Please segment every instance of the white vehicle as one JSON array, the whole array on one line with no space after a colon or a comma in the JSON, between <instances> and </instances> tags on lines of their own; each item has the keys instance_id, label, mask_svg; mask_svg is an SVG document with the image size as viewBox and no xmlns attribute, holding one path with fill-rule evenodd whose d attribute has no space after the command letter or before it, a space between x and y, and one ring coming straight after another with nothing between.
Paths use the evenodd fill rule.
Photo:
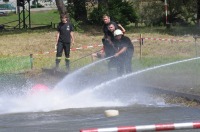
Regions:
<instances>
[{"instance_id":1,"label":"white vehicle","mask_svg":"<svg viewBox=\"0 0 200 132\"><path fill-rule=\"evenodd\" d=\"M5 15L11 12L16 12L16 9L12 4L8 3L0 3L0 15Z\"/></svg>"}]
</instances>

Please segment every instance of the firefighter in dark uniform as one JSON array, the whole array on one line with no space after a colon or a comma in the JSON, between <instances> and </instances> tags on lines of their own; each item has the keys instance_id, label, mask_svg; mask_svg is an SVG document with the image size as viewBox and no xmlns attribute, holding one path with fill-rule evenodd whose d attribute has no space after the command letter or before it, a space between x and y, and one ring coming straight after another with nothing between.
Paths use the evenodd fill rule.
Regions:
<instances>
[{"instance_id":1,"label":"firefighter in dark uniform","mask_svg":"<svg viewBox=\"0 0 200 132\"><path fill-rule=\"evenodd\" d=\"M119 29L118 29L114 31L115 40L114 42L115 46L118 50L118 52L114 55L117 59L117 70L119 75L127 74L128 73L132 72L132 59L134 51L134 47L130 39L130 38L127 37L123 35L122 31Z\"/></svg>"},{"instance_id":2,"label":"firefighter in dark uniform","mask_svg":"<svg viewBox=\"0 0 200 132\"><path fill-rule=\"evenodd\" d=\"M74 37L73 33L74 29L72 24L68 21L67 15L61 15L61 21L58 26L57 29L57 37L56 35L57 42L56 47L57 45L56 63L55 71L57 71L59 66L59 64L61 60L63 50L64 50L65 56L65 61L67 72L69 72L70 68L69 64L70 62L70 50L71 44L74 44Z\"/></svg>"},{"instance_id":3,"label":"firefighter in dark uniform","mask_svg":"<svg viewBox=\"0 0 200 132\"><path fill-rule=\"evenodd\" d=\"M108 27L111 23L112 24L118 29L118 26L115 22L111 21L109 16L108 15L104 15L103 18L104 25L103 26L103 30L104 36L102 40L102 41L104 48L105 53L105 57L109 57L114 55L115 53L115 51L113 47L113 42L112 42L114 39L113 33L108 29Z\"/></svg>"},{"instance_id":4,"label":"firefighter in dark uniform","mask_svg":"<svg viewBox=\"0 0 200 132\"><path fill-rule=\"evenodd\" d=\"M104 23L103 28L104 38L102 40L103 45L104 49L105 57L109 57L114 55L116 52L117 51L113 44L114 38L113 32L109 30L109 25L113 25L115 28L116 29L122 28L124 29L121 25L116 23L116 22L111 21L109 16L108 15L104 15L103 17L103 21ZM109 61L108 65L109 69L116 65L115 62L115 58L111 58ZM125 30L124 31L125 33Z\"/></svg>"}]
</instances>

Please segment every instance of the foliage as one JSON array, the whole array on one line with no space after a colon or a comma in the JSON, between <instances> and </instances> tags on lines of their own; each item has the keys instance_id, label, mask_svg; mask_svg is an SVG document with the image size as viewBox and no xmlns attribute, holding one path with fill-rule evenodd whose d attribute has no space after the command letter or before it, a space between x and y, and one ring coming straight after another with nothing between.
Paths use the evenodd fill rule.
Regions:
<instances>
[{"instance_id":1,"label":"foliage","mask_svg":"<svg viewBox=\"0 0 200 132\"><path fill-rule=\"evenodd\" d=\"M80 26L80 25L82 22L78 20L73 19L75 18L75 14L74 9L75 11L73 4L74 3L68 3L68 5L66 6L68 13L70 20L69 18L70 21L73 25L76 31L81 31Z\"/></svg>"},{"instance_id":2,"label":"foliage","mask_svg":"<svg viewBox=\"0 0 200 132\"><path fill-rule=\"evenodd\" d=\"M90 14L89 20L94 24L101 25L102 23L102 18L103 14L106 14L107 12L105 8L101 7L99 8L94 8L92 12Z\"/></svg>"},{"instance_id":3,"label":"foliage","mask_svg":"<svg viewBox=\"0 0 200 132\"><path fill-rule=\"evenodd\" d=\"M122 2L121 0L108 0L108 8L107 8L104 6L99 5L98 7L94 8L94 9L90 15L90 19L93 23L97 24L101 24L98 22L100 22L103 15L104 14L109 14L113 20L122 24L122 25L126 25L137 20L137 16L135 11L131 2L125 2L127 1Z\"/></svg>"},{"instance_id":4,"label":"foliage","mask_svg":"<svg viewBox=\"0 0 200 132\"><path fill-rule=\"evenodd\" d=\"M33 8L43 8L44 6L39 3L35 4L34 4L30 7Z\"/></svg>"},{"instance_id":5,"label":"foliage","mask_svg":"<svg viewBox=\"0 0 200 132\"><path fill-rule=\"evenodd\" d=\"M164 13L163 10L163 3L161 2L151 2L147 3L141 6L143 7L140 8L143 8L139 10L140 22L145 23L145 25L149 26L154 25L152 26L157 25L162 25L163 21L164 23L163 18Z\"/></svg>"},{"instance_id":6,"label":"foliage","mask_svg":"<svg viewBox=\"0 0 200 132\"><path fill-rule=\"evenodd\" d=\"M80 26L82 22L81 21L77 21L73 18L70 18L70 22L73 24L75 32L76 31L80 31L78 32L82 31L80 27Z\"/></svg>"},{"instance_id":7,"label":"foliage","mask_svg":"<svg viewBox=\"0 0 200 132\"><path fill-rule=\"evenodd\" d=\"M196 19L195 17L197 13L197 0L168 0L168 14L169 22L174 24L175 25L179 24L183 25L196 23ZM160 0L163 1L164 3L164 0Z\"/></svg>"},{"instance_id":8,"label":"foliage","mask_svg":"<svg viewBox=\"0 0 200 132\"><path fill-rule=\"evenodd\" d=\"M31 8L43 8L44 6L39 3L35 0L33 0L32 3Z\"/></svg>"},{"instance_id":9,"label":"foliage","mask_svg":"<svg viewBox=\"0 0 200 132\"><path fill-rule=\"evenodd\" d=\"M168 22L173 24L174 25L192 25L196 23L197 23L196 18L197 11L198 9L197 4L197 0L167 0L168 8ZM165 14L164 1L166 0L150 0L148 1L134 0L134 8L136 11L139 17L139 22L141 23L145 23L145 25L150 26L159 26L165 24Z\"/></svg>"}]
</instances>

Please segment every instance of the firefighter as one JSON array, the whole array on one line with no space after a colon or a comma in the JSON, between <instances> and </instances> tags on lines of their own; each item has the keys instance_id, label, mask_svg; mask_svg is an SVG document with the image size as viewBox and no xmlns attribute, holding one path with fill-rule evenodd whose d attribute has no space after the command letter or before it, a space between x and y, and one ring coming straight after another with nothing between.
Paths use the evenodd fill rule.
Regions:
<instances>
[{"instance_id":1,"label":"firefighter","mask_svg":"<svg viewBox=\"0 0 200 132\"><path fill-rule=\"evenodd\" d=\"M119 29L123 30L124 33L125 31L125 30L122 26L121 24L117 24L116 22L112 21L111 22L110 16L106 15L103 16L103 20L104 24L103 27L104 39L103 37L102 42L103 44L105 57L109 57L114 55L115 54L117 50L114 45L113 43L114 39L114 37L113 33L115 29ZM108 63L108 68L110 69L116 66L116 62L115 58L111 58ZM113 30L109 29L110 24L113 28Z\"/></svg>"},{"instance_id":2,"label":"firefighter","mask_svg":"<svg viewBox=\"0 0 200 132\"><path fill-rule=\"evenodd\" d=\"M106 15L104 15L103 18L103 23L104 21L103 28L104 38L102 40L102 44L103 42L106 57L109 57L114 55L116 51L115 52L115 48L113 48L114 35L113 34L114 30L119 29L121 29L124 33L125 31L125 30L122 26L121 24L117 24L116 22L112 21L111 22L110 16ZM114 27L111 30L110 26Z\"/></svg>"},{"instance_id":3,"label":"firefighter","mask_svg":"<svg viewBox=\"0 0 200 132\"><path fill-rule=\"evenodd\" d=\"M56 45L57 49L56 58L56 62L55 71L57 71L59 66L59 64L61 60L63 49L65 54L65 59L66 69L68 73L70 69L70 64L69 66L70 60L70 50L71 44L74 45L74 37L73 33L74 29L73 25L68 21L67 15L63 14L60 18L61 18L61 22L59 24L57 28L57 32L56 41L57 41Z\"/></svg>"},{"instance_id":4,"label":"firefighter","mask_svg":"<svg viewBox=\"0 0 200 132\"><path fill-rule=\"evenodd\" d=\"M134 47L129 37L123 35L123 32L120 30L118 29L114 31L114 35L115 39L114 43L116 48L118 49L117 53L115 53L114 57L118 58L117 59L117 70L119 75L127 74L128 73L132 72L132 59L134 51Z\"/></svg>"}]
</instances>

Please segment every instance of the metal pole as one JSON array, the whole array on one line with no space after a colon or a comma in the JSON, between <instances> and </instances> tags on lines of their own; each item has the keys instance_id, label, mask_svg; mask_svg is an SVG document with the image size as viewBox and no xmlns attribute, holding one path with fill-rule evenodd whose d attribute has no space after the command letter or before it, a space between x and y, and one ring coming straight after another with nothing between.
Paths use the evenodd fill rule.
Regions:
<instances>
[{"instance_id":1,"label":"metal pole","mask_svg":"<svg viewBox=\"0 0 200 132\"><path fill-rule=\"evenodd\" d=\"M20 14L21 16L20 6L17 6L18 14L19 26L19 30L21 27L21 23Z\"/></svg>"},{"instance_id":2,"label":"metal pole","mask_svg":"<svg viewBox=\"0 0 200 132\"><path fill-rule=\"evenodd\" d=\"M197 43L196 42L199 37L200 39L200 36L196 35L192 37L195 39L195 46L196 58L198 54L197 53Z\"/></svg>"},{"instance_id":3,"label":"metal pole","mask_svg":"<svg viewBox=\"0 0 200 132\"><path fill-rule=\"evenodd\" d=\"M25 3L23 3L23 28L25 29L26 28L25 15Z\"/></svg>"},{"instance_id":4,"label":"metal pole","mask_svg":"<svg viewBox=\"0 0 200 132\"><path fill-rule=\"evenodd\" d=\"M195 57L199 56L198 55L197 51L198 53L197 40L199 37L200 39L200 36L195 35L195 36L192 37L195 39ZM195 78L195 84L194 88L197 89L198 85L198 77L200 76L197 75ZM198 62L197 59L195 64L196 72L194 73L198 74L199 72L198 71Z\"/></svg>"},{"instance_id":5,"label":"metal pole","mask_svg":"<svg viewBox=\"0 0 200 132\"><path fill-rule=\"evenodd\" d=\"M33 69L33 54L30 54L30 59L31 69Z\"/></svg>"},{"instance_id":6,"label":"metal pole","mask_svg":"<svg viewBox=\"0 0 200 132\"><path fill-rule=\"evenodd\" d=\"M142 47L143 41L142 34L140 34L140 60L142 57Z\"/></svg>"},{"instance_id":7,"label":"metal pole","mask_svg":"<svg viewBox=\"0 0 200 132\"><path fill-rule=\"evenodd\" d=\"M166 20L166 24L168 24L168 9L167 0L165 0L165 5L164 3L165 7L165 12Z\"/></svg>"},{"instance_id":8,"label":"metal pole","mask_svg":"<svg viewBox=\"0 0 200 132\"><path fill-rule=\"evenodd\" d=\"M152 131L150 132L155 131L171 131L175 130L190 129L200 129L200 122L191 122L187 123L179 123L163 124L148 125L134 126L121 127L105 128L96 128L90 129L80 130L80 132L143 132Z\"/></svg>"},{"instance_id":9,"label":"metal pole","mask_svg":"<svg viewBox=\"0 0 200 132\"><path fill-rule=\"evenodd\" d=\"M30 7L31 9L30 4L30 0L28 0L28 6L29 10L28 8L29 16L29 28L31 28L31 18Z\"/></svg>"}]
</instances>

